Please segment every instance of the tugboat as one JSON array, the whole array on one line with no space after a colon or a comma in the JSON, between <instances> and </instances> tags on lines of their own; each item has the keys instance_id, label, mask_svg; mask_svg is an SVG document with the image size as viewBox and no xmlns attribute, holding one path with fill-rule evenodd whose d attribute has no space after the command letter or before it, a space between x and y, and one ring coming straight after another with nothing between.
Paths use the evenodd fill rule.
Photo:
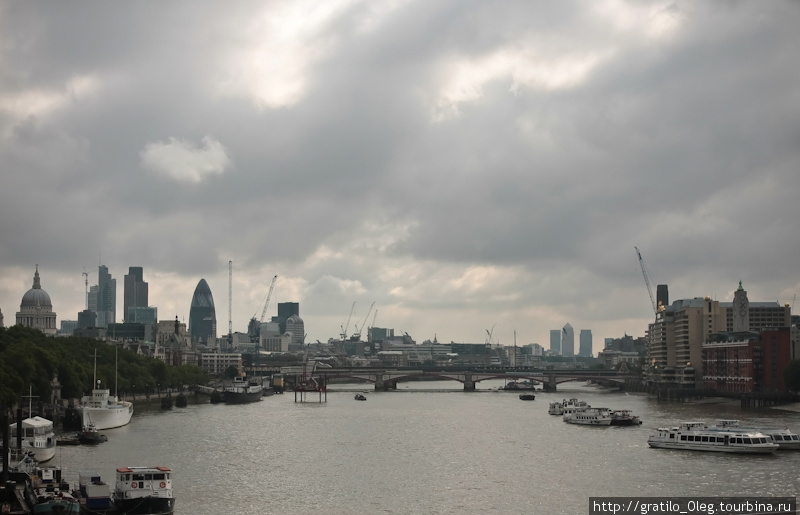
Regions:
<instances>
[{"instance_id":1,"label":"tugboat","mask_svg":"<svg viewBox=\"0 0 800 515\"><path fill-rule=\"evenodd\" d=\"M78 433L78 439L81 444L96 444L108 441L107 435L101 434L97 429L91 422L86 425L80 433Z\"/></svg>"},{"instance_id":2,"label":"tugboat","mask_svg":"<svg viewBox=\"0 0 800 515\"><path fill-rule=\"evenodd\" d=\"M264 387L261 383L253 379L248 379L241 377L237 377L230 383L223 388L223 399L226 404L239 404L255 402L262 399Z\"/></svg>"},{"instance_id":3,"label":"tugboat","mask_svg":"<svg viewBox=\"0 0 800 515\"><path fill-rule=\"evenodd\" d=\"M115 508L118 512L128 515L173 515L175 506L175 499L173 495L171 471L168 467L121 467L116 470L116 483L113 498Z\"/></svg>"}]
</instances>

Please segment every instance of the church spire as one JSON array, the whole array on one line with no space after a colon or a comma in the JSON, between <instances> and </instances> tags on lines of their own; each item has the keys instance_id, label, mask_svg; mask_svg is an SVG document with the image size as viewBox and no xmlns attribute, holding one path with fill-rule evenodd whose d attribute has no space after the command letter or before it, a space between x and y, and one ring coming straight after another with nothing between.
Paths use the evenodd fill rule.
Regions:
<instances>
[{"instance_id":1,"label":"church spire","mask_svg":"<svg viewBox=\"0 0 800 515\"><path fill-rule=\"evenodd\" d=\"M38 264L36 264L36 269L34 277L33 288L36 289L41 289L39 272L38 271Z\"/></svg>"},{"instance_id":2,"label":"church spire","mask_svg":"<svg viewBox=\"0 0 800 515\"><path fill-rule=\"evenodd\" d=\"M740 278L738 289L737 291L743 291L743 288L741 279Z\"/></svg>"}]
</instances>

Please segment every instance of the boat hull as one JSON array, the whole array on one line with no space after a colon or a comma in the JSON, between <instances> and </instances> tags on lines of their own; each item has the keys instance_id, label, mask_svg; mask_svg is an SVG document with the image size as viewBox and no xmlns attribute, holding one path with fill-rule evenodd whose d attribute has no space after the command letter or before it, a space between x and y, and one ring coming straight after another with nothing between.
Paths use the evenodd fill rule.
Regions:
<instances>
[{"instance_id":1,"label":"boat hull","mask_svg":"<svg viewBox=\"0 0 800 515\"><path fill-rule=\"evenodd\" d=\"M91 423L99 430L111 429L124 426L130 422L133 412L133 407L131 402L123 401L117 406L113 406L98 408L84 406L82 409L84 425Z\"/></svg>"},{"instance_id":2,"label":"boat hull","mask_svg":"<svg viewBox=\"0 0 800 515\"><path fill-rule=\"evenodd\" d=\"M251 392L227 392L227 391L223 393L223 400L225 404L245 404L260 401L263 396L263 391Z\"/></svg>"},{"instance_id":3,"label":"boat hull","mask_svg":"<svg viewBox=\"0 0 800 515\"><path fill-rule=\"evenodd\" d=\"M776 449L773 447L743 447L716 445L708 445L674 444L666 442L650 441L649 439L648 445L653 448L684 450L712 452L719 452L739 454L769 454L774 453Z\"/></svg>"},{"instance_id":4,"label":"boat hull","mask_svg":"<svg viewBox=\"0 0 800 515\"><path fill-rule=\"evenodd\" d=\"M116 510L127 515L173 515L175 506L175 498L153 497L139 497L141 498L119 499L115 499L114 505Z\"/></svg>"}]
</instances>

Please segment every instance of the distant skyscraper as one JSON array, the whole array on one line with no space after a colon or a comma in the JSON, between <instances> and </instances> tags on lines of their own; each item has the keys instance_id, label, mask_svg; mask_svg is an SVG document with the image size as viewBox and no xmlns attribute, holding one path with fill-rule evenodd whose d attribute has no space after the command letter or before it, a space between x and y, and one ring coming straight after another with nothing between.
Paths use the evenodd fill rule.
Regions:
<instances>
[{"instance_id":1,"label":"distant skyscraper","mask_svg":"<svg viewBox=\"0 0 800 515\"><path fill-rule=\"evenodd\" d=\"M98 307L98 285L94 285L89 288L87 299L87 309L95 314L95 323L96 321L96 315ZM94 324L90 327L96 327Z\"/></svg>"},{"instance_id":2,"label":"distant skyscraper","mask_svg":"<svg viewBox=\"0 0 800 515\"><path fill-rule=\"evenodd\" d=\"M278 303L278 315L272 319L279 323L281 334L285 333L287 331L286 322L291 316L295 316L299 317L299 303L293 302Z\"/></svg>"},{"instance_id":3,"label":"distant skyscraper","mask_svg":"<svg viewBox=\"0 0 800 515\"><path fill-rule=\"evenodd\" d=\"M561 355L561 330L550 330L550 351L551 355Z\"/></svg>"},{"instance_id":4,"label":"distant skyscraper","mask_svg":"<svg viewBox=\"0 0 800 515\"><path fill-rule=\"evenodd\" d=\"M581 329L579 337L579 356L584 357L592 357L593 353L592 344L592 335L591 330L585 329Z\"/></svg>"},{"instance_id":5,"label":"distant skyscraper","mask_svg":"<svg viewBox=\"0 0 800 515\"><path fill-rule=\"evenodd\" d=\"M106 266L100 265L98 271L97 300L97 327L107 328L108 324L116 322L116 279L112 278Z\"/></svg>"},{"instance_id":6,"label":"distant skyscraper","mask_svg":"<svg viewBox=\"0 0 800 515\"><path fill-rule=\"evenodd\" d=\"M561 351L563 356L574 356L574 331L571 325L568 323L562 328L561 337Z\"/></svg>"},{"instance_id":7,"label":"distant skyscraper","mask_svg":"<svg viewBox=\"0 0 800 515\"><path fill-rule=\"evenodd\" d=\"M189 317L189 333L193 342L209 346L214 346L216 342L216 328L217 330L215 308L212 293L205 279L201 279L196 287L192 298Z\"/></svg>"},{"instance_id":8,"label":"distant skyscraper","mask_svg":"<svg viewBox=\"0 0 800 515\"><path fill-rule=\"evenodd\" d=\"M665 309L669 304L668 285L664 284L658 284L657 287L657 306L663 306Z\"/></svg>"},{"instance_id":9,"label":"distant skyscraper","mask_svg":"<svg viewBox=\"0 0 800 515\"><path fill-rule=\"evenodd\" d=\"M143 267L129 267L129 273L124 276L124 316L123 318L125 322L142 322L136 318L137 311L130 308L144 308L148 307L148 283L143 280Z\"/></svg>"}]
</instances>

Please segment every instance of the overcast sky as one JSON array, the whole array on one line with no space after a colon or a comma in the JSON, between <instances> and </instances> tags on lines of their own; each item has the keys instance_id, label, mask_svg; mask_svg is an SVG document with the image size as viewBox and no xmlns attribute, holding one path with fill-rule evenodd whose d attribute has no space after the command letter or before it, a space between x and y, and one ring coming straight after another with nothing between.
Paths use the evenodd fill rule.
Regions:
<instances>
[{"instance_id":1,"label":"overcast sky","mask_svg":"<svg viewBox=\"0 0 800 515\"><path fill-rule=\"evenodd\" d=\"M277 302L299 302L309 342L337 336L355 305L348 333L363 325L393 328L420 341L484 343L493 326L492 343L539 343L549 348L549 331L570 323L577 333L591 328L597 353L606 337L642 336L654 315L634 247L639 246L654 285L668 283L671 300L707 295L729 302L741 278L751 301L791 302L800 289L800 4L792 1L613 1L560 2L446 0L191 2L1 2L0 17L0 304L6 326L13 325L23 294L31 287L36 263L60 320L74 320L85 303L84 269L96 285L98 263L106 264L117 281L117 320L122 318L123 278L130 266L141 266L160 319L188 319L191 296L200 278L206 278L214 296L220 335L228 327L228 260L233 262L232 329L244 332L251 316L259 315L273 275L279 275L267 317L276 314Z\"/></svg>"}]
</instances>

